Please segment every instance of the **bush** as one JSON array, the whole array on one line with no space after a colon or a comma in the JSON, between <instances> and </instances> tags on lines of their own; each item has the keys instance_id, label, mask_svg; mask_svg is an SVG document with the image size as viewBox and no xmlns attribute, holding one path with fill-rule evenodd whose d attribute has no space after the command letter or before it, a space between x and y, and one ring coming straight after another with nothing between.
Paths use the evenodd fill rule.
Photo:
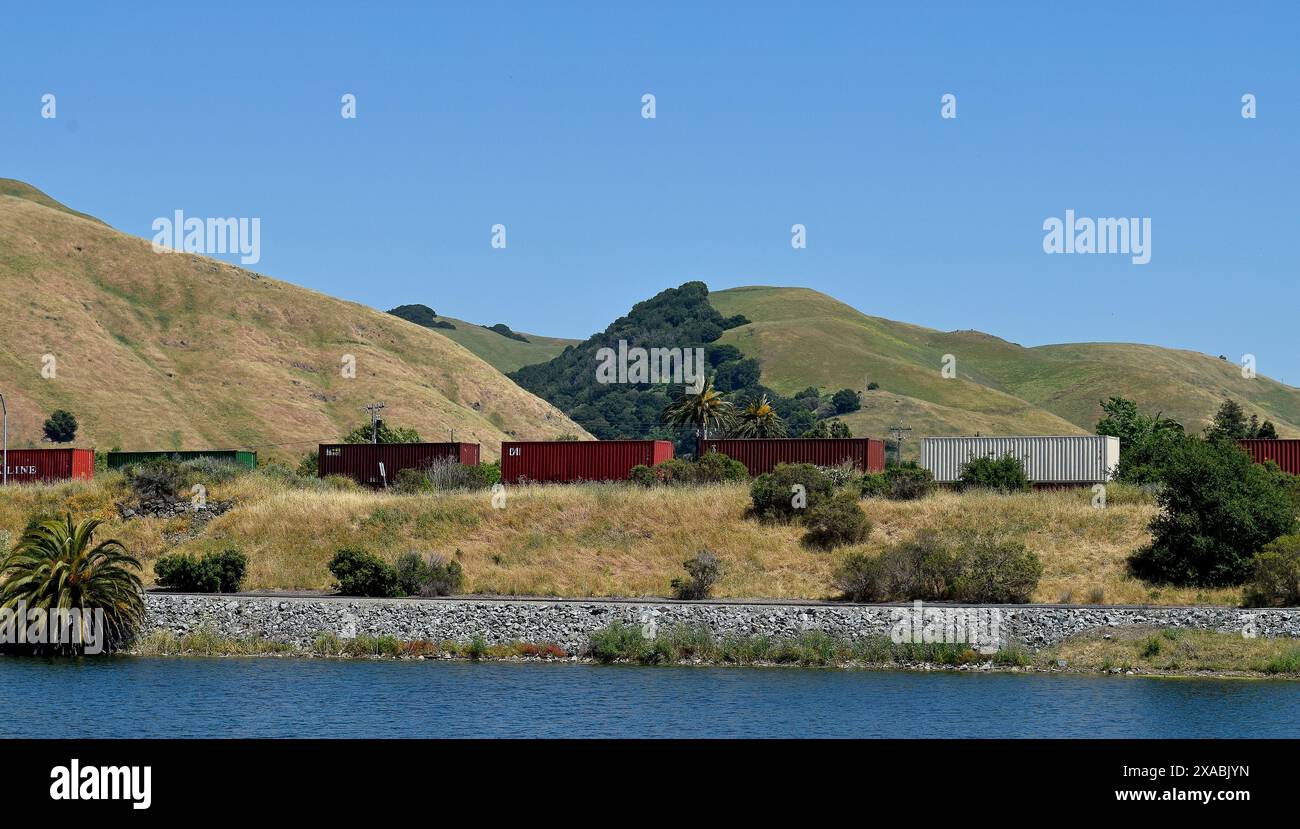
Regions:
<instances>
[{"instance_id":1,"label":"bush","mask_svg":"<svg viewBox=\"0 0 1300 829\"><path fill-rule=\"evenodd\" d=\"M889 496L890 488L888 476L884 473L869 473L864 475L859 479L858 483L861 496L865 498L870 497L885 498Z\"/></svg>"},{"instance_id":2,"label":"bush","mask_svg":"<svg viewBox=\"0 0 1300 829\"><path fill-rule=\"evenodd\" d=\"M649 655L651 645L639 628L625 625L620 622L614 622L608 626L592 633L589 642L588 650L591 657L603 663L609 663L620 660L640 660Z\"/></svg>"},{"instance_id":3,"label":"bush","mask_svg":"<svg viewBox=\"0 0 1300 829\"><path fill-rule=\"evenodd\" d=\"M332 474L320 479L324 486L331 490L338 491L355 491L361 489L361 485L354 479L344 475Z\"/></svg>"},{"instance_id":4,"label":"bush","mask_svg":"<svg viewBox=\"0 0 1300 829\"><path fill-rule=\"evenodd\" d=\"M1015 492L1029 490L1030 483L1022 462L1013 455L1007 454L999 458L983 457L971 459L962 465L959 476L959 485L962 490L975 489L989 489L1005 492Z\"/></svg>"},{"instance_id":5,"label":"bush","mask_svg":"<svg viewBox=\"0 0 1300 829\"><path fill-rule=\"evenodd\" d=\"M984 537L973 537L958 557L958 567L950 598L957 601L975 603L1028 603L1042 575L1042 563L1036 554L1027 550L1022 543L1014 541L1001 541Z\"/></svg>"},{"instance_id":6,"label":"bush","mask_svg":"<svg viewBox=\"0 0 1300 829\"><path fill-rule=\"evenodd\" d=\"M500 477L499 466L485 465L465 465L452 458L442 458L434 461L424 472L433 489L444 491L489 489ZM492 478L495 470L495 480Z\"/></svg>"},{"instance_id":7,"label":"bush","mask_svg":"<svg viewBox=\"0 0 1300 829\"><path fill-rule=\"evenodd\" d=\"M864 541L868 536L872 527L865 513L859 505L857 496L849 492L843 492L823 501L816 506L809 509L805 519L807 530L803 540L807 545L827 550Z\"/></svg>"},{"instance_id":8,"label":"bush","mask_svg":"<svg viewBox=\"0 0 1300 829\"><path fill-rule=\"evenodd\" d=\"M233 547L218 553L209 553L198 559L181 554L175 554L159 558L154 565L157 583L162 587L181 591L209 593L237 593L243 581L247 565L247 557Z\"/></svg>"},{"instance_id":9,"label":"bush","mask_svg":"<svg viewBox=\"0 0 1300 829\"><path fill-rule=\"evenodd\" d=\"M318 450L314 450L304 454L300 460L295 473L301 477L312 478L318 477L319 471L319 463Z\"/></svg>"},{"instance_id":10,"label":"bush","mask_svg":"<svg viewBox=\"0 0 1300 829\"><path fill-rule=\"evenodd\" d=\"M413 468L400 469L394 479L393 489L400 494L417 494L433 491L434 487L428 476L424 471Z\"/></svg>"},{"instance_id":11,"label":"bush","mask_svg":"<svg viewBox=\"0 0 1300 829\"><path fill-rule=\"evenodd\" d=\"M674 597L678 599L691 600L705 599L709 596L714 585L724 575L724 568L721 560L708 549L700 551L695 557L684 562L683 566L689 575L688 579L674 578L671 582Z\"/></svg>"},{"instance_id":12,"label":"bush","mask_svg":"<svg viewBox=\"0 0 1300 829\"><path fill-rule=\"evenodd\" d=\"M187 486L188 480L187 471L171 458L155 458L127 467L125 478L139 500L159 500L172 501L177 497L177 493Z\"/></svg>"},{"instance_id":13,"label":"bush","mask_svg":"<svg viewBox=\"0 0 1300 829\"><path fill-rule=\"evenodd\" d=\"M1146 580L1179 585L1218 586L1241 584L1250 578L1253 554L1275 539L1296 531L1296 508L1279 475L1269 467L1255 463L1233 442L1184 438L1166 462L1162 474L1164 487L1157 500L1162 509L1151 525L1153 541L1128 559L1133 574Z\"/></svg>"},{"instance_id":14,"label":"bush","mask_svg":"<svg viewBox=\"0 0 1300 829\"><path fill-rule=\"evenodd\" d=\"M428 597L452 595L459 590L463 582L463 569L458 562L433 554L425 558L414 552L407 552L398 557L395 566L398 587L401 595Z\"/></svg>"},{"instance_id":15,"label":"bush","mask_svg":"<svg viewBox=\"0 0 1300 829\"><path fill-rule=\"evenodd\" d=\"M1253 559L1250 579L1245 588L1245 604L1252 607L1291 606L1300 606L1300 533L1279 538L1265 546Z\"/></svg>"},{"instance_id":16,"label":"bush","mask_svg":"<svg viewBox=\"0 0 1300 829\"><path fill-rule=\"evenodd\" d=\"M696 483L719 483L744 480L750 476L744 464L724 454L715 452L706 454L693 463Z\"/></svg>"},{"instance_id":17,"label":"bush","mask_svg":"<svg viewBox=\"0 0 1300 829\"><path fill-rule=\"evenodd\" d=\"M43 432L46 439L55 443L65 443L72 442L75 438L78 427L77 420L73 414L65 410L60 409L54 411L48 419L43 423Z\"/></svg>"},{"instance_id":18,"label":"bush","mask_svg":"<svg viewBox=\"0 0 1300 829\"><path fill-rule=\"evenodd\" d=\"M1027 551L1021 543L968 534L951 542L932 530L923 530L911 538L892 545L877 555L855 554L846 557L834 572L833 583L848 601L867 602L926 600L980 603L1022 603L1028 601L1041 576L1042 566L1036 554Z\"/></svg>"},{"instance_id":19,"label":"bush","mask_svg":"<svg viewBox=\"0 0 1300 829\"><path fill-rule=\"evenodd\" d=\"M794 505L795 487L801 485L806 495L806 508L810 510L833 493L833 487L829 478L815 466L810 464L779 464L771 471L756 478L751 486L751 498L754 513L764 519L788 519L798 515L804 511Z\"/></svg>"},{"instance_id":20,"label":"bush","mask_svg":"<svg viewBox=\"0 0 1300 829\"><path fill-rule=\"evenodd\" d=\"M630 469L629 478L629 482L645 487L650 487L655 485L658 481L657 476L650 466L639 464Z\"/></svg>"},{"instance_id":21,"label":"bush","mask_svg":"<svg viewBox=\"0 0 1300 829\"><path fill-rule=\"evenodd\" d=\"M861 476L856 467L851 461L845 461L835 466L823 467L818 467L830 480L833 486L838 488L855 484Z\"/></svg>"},{"instance_id":22,"label":"bush","mask_svg":"<svg viewBox=\"0 0 1300 829\"><path fill-rule=\"evenodd\" d=\"M338 551L329 564L329 570L338 582L340 593L347 595L382 597L394 597L399 595L398 575L396 569L377 557L364 551L352 548L343 548Z\"/></svg>"},{"instance_id":23,"label":"bush","mask_svg":"<svg viewBox=\"0 0 1300 829\"><path fill-rule=\"evenodd\" d=\"M932 473L915 462L911 461L886 468L885 475L888 486L887 497L893 500L917 500L930 494L938 487Z\"/></svg>"},{"instance_id":24,"label":"bush","mask_svg":"<svg viewBox=\"0 0 1300 829\"><path fill-rule=\"evenodd\" d=\"M187 481L197 480L209 485L226 483L248 470L228 459L208 457L197 457L179 462L180 471Z\"/></svg>"}]
</instances>

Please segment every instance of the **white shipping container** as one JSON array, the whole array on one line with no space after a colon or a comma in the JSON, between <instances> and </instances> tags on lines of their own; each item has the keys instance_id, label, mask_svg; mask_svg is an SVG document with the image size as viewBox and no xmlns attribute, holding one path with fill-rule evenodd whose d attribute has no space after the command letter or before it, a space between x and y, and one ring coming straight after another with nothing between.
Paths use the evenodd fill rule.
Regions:
<instances>
[{"instance_id":1,"label":"white shipping container","mask_svg":"<svg viewBox=\"0 0 1300 829\"><path fill-rule=\"evenodd\" d=\"M939 483L953 483L958 481L963 464L973 459L983 457L997 458L1010 454L1020 459L1032 484L1095 484L1111 480L1119 461L1120 443L1118 438L1109 436L1018 436L1014 437L927 437L923 439L920 464L931 472Z\"/></svg>"}]
</instances>

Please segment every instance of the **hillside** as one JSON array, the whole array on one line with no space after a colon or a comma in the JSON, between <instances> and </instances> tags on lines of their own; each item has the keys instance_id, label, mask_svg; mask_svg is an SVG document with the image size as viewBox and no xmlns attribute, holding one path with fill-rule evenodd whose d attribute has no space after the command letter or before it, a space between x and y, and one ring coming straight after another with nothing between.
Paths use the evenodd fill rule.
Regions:
<instances>
[{"instance_id":1,"label":"hillside","mask_svg":"<svg viewBox=\"0 0 1300 829\"><path fill-rule=\"evenodd\" d=\"M360 305L339 300L198 255L154 253L148 241L119 232L63 206L26 184L0 179L0 313L10 331L0 344L0 387L8 400L11 447L39 445L42 421L55 408L71 409L81 423L76 445L123 449L252 447L267 455L294 459L321 441L334 440L365 419L362 404L383 400L390 423L416 428L425 439L479 441L486 459L496 458L501 439L547 437L583 431L554 407L528 393L464 347L432 331ZM345 354L356 357L355 379L341 376ZM56 377L41 377L46 354L56 359Z\"/></svg>"},{"instance_id":2,"label":"hillside","mask_svg":"<svg viewBox=\"0 0 1300 829\"><path fill-rule=\"evenodd\" d=\"M863 409L844 417L856 434L882 434L894 423L912 427L912 439L928 434L1065 434L1091 432L1100 415L1097 401L1116 394L1137 401L1144 410L1161 411L1196 432L1205 426L1224 397L1235 398L1250 413L1273 421L1282 437L1300 436L1300 391L1261 376L1243 380L1238 365L1195 352L1135 344L1095 343L1023 347L977 331L944 332L870 316L825 295L806 288L746 287L710 293L709 300L722 315L744 314L752 323L729 330L718 340L760 360L763 384L787 395L812 384L831 390L844 387L862 390ZM945 353L956 357L957 377L945 380L939 371ZM880 390L864 391L868 382L880 383Z\"/></svg>"},{"instance_id":3,"label":"hillside","mask_svg":"<svg viewBox=\"0 0 1300 829\"><path fill-rule=\"evenodd\" d=\"M521 332L528 342L510 338L480 325L454 318L433 314L427 306L409 305L393 309L388 312L424 326L460 344L503 373L513 372L525 366L548 361L558 356L567 346L578 344L579 340L548 337ZM437 327L431 323L448 323L455 328Z\"/></svg>"}]
</instances>

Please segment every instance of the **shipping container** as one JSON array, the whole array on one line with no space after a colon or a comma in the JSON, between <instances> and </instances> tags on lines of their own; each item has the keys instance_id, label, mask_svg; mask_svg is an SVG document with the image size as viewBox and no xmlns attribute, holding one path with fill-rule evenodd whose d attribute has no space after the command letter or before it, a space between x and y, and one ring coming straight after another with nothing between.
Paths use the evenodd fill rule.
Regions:
<instances>
[{"instance_id":1,"label":"shipping container","mask_svg":"<svg viewBox=\"0 0 1300 829\"><path fill-rule=\"evenodd\" d=\"M367 486L384 487L394 484L398 471L404 469L427 469L436 461L449 459L464 465L475 466L479 464L479 443L450 442L446 443L365 444L320 444L318 459L318 475L323 478L329 475L343 475Z\"/></svg>"},{"instance_id":2,"label":"shipping container","mask_svg":"<svg viewBox=\"0 0 1300 829\"><path fill-rule=\"evenodd\" d=\"M44 449L9 449L4 460L8 483L24 483L53 482L71 480L90 480L94 477L95 461L95 450L70 448L62 449L48 448Z\"/></svg>"},{"instance_id":3,"label":"shipping container","mask_svg":"<svg viewBox=\"0 0 1300 829\"><path fill-rule=\"evenodd\" d=\"M1009 454L1021 460L1031 484L1040 486L1097 484L1111 480L1119 461L1120 443L1118 438L1109 436L1019 436L1015 437L926 437L922 440L921 465L932 472L939 483L954 483L958 481L963 463L981 457L998 458Z\"/></svg>"},{"instance_id":4,"label":"shipping container","mask_svg":"<svg viewBox=\"0 0 1300 829\"><path fill-rule=\"evenodd\" d=\"M610 440L606 441L551 441L503 442L501 452L502 480L509 484L528 482L567 482L627 480L632 468L638 465L652 466L674 456L672 442L663 440Z\"/></svg>"},{"instance_id":5,"label":"shipping container","mask_svg":"<svg viewBox=\"0 0 1300 829\"><path fill-rule=\"evenodd\" d=\"M256 451L238 450L183 450L179 451L111 451L107 453L106 464L108 469L117 469L159 458L168 458L185 461L200 458L208 458L231 463L251 469L255 469L257 465L257 455Z\"/></svg>"},{"instance_id":6,"label":"shipping container","mask_svg":"<svg viewBox=\"0 0 1300 829\"><path fill-rule=\"evenodd\" d=\"M866 438L790 438L786 439L699 439L697 446L699 458L710 452L721 453L745 465L752 477L768 472L779 463L810 463L818 466L831 467L850 462L858 470L866 472L881 472L885 466L885 445L882 440Z\"/></svg>"},{"instance_id":7,"label":"shipping container","mask_svg":"<svg viewBox=\"0 0 1300 829\"><path fill-rule=\"evenodd\" d=\"M1248 439L1238 441L1257 464L1272 460L1284 471L1294 475L1300 475L1300 439Z\"/></svg>"}]
</instances>

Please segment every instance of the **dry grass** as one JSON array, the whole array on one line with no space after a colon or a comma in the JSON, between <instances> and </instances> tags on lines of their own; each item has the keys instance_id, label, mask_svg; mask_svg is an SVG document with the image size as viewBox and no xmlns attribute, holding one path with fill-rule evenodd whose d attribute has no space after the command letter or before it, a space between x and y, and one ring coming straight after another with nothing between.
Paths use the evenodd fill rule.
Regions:
<instances>
[{"instance_id":1,"label":"dry grass","mask_svg":"<svg viewBox=\"0 0 1300 829\"><path fill-rule=\"evenodd\" d=\"M803 547L801 527L764 524L745 518L749 491L743 483L684 489L648 489L618 485L538 486L510 489L506 509L493 509L488 492L435 495L401 495L366 491L301 488L261 472L210 487L210 499L236 498L237 506L187 539L188 519L119 519L113 502L129 498L121 475L109 472L92 482L13 487L0 496L0 542L15 539L31 515L71 510L79 516L96 515L108 520L102 537L116 537L145 562L147 581L152 579L152 562L166 552L199 554L237 545L250 559L246 589L331 589L328 561L341 546L360 546L391 560L406 550L455 555L465 569L465 592L518 595L595 596L666 596L672 578L683 575L682 562L705 547L722 557L727 571L713 593L720 598L832 598L831 574L835 564L852 551L872 551L925 527L998 533L1021 540L1044 560L1044 574L1033 601L1112 604L1240 604L1240 589L1203 590L1153 587L1126 576L1125 557L1148 540L1146 528L1156 508L1142 496L1118 487L1107 510L1092 509L1087 490L1012 495L940 493L918 502L861 501L875 528L866 543L828 553Z\"/></svg>"}]
</instances>

